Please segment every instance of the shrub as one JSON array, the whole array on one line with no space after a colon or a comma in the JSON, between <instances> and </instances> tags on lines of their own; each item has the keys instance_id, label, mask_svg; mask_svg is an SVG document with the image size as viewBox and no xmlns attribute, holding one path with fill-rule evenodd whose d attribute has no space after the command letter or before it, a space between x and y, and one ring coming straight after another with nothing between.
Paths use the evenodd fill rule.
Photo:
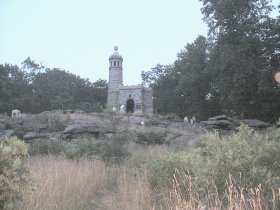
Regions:
<instances>
[{"instance_id":1,"label":"shrub","mask_svg":"<svg viewBox=\"0 0 280 210\"><path fill-rule=\"evenodd\" d=\"M189 157L183 153L174 153L176 154L162 155L154 156L154 157L147 161L145 166L148 171L148 180L150 184L153 189L167 189L165 188L171 189L173 185L173 181L174 175L182 181L184 180L185 176L189 174L193 174L194 173L190 170L192 169L191 164L189 160Z\"/></svg>"},{"instance_id":2,"label":"shrub","mask_svg":"<svg viewBox=\"0 0 280 210\"><path fill-rule=\"evenodd\" d=\"M206 167L202 167L201 173L208 177L212 177L220 192L224 192L226 185L225 177L231 174L236 183L234 184L248 188L254 188L261 184L263 189L269 191L274 188L280 188L280 156L279 152L280 148L279 139L270 139L267 135L263 135L244 125L241 125L238 132L229 136L221 137L215 132L207 134L201 142L197 150L204 161Z\"/></svg>"},{"instance_id":3,"label":"shrub","mask_svg":"<svg viewBox=\"0 0 280 210\"><path fill-rule=\"evenodd\" d=\"M42 139L38 139L33 141L29 143L29 155L62 155L68 158L73 159L78 159L84 157L97 157L101 158L104 162L109 163L109 162L120 163L127 157L130 155L127 148L127 144L129 140L130 136L127 134L114 134L107 139L97 139L84 137L79 139L73 139L68 142L57 139L50 140Z\"/></svg>"},{"instance_id":4,"label":"shrub","mask_svg":"<svg viewBox=\"0 0 280 210\"><path fill-rule=\"evenodd\" d=\"M1 139L0 142L0 209L14 209L14 202L19 199L21 199L24 194L28 191L28 187L30 183L30 174L26 166L27 150L27 145L23 142L14 137L10 139Z\"/></svg>"},{"instance_id":5,"label":"shrub","mask_svg":"<svg viewBox=\"0 0 280 210\"><path fill-rule=\"evenodd\" d=\"M99 140L92 138L82 138L80 139L75 139L70 142L68 142L64 144L62 153L68 158L73 159L79 159L83 157L91 157L95 156L99 154L103 151L104 145L106 141L104 140Z\"/></svg>"},{"instance_id":6,"label":"shrub","mask_svg":"<svg viewBox=\"0 0 280 210\"><path fill-rule=\"evenodd\" d=\"M33 155L57 155L61 154L63 150L63 146L62 142L58 139L37 139L29 143L28 152L28 154Z\"/></svg>"},{"instance_id":7,"label":"shrub","mask_svg":"<svg viewBox=\"0 0 280 210\"><path fill-rule=\"evenodd\" d=\"M105 143L107 144L104 144L103 149L100 153L99 155L104 162L109 163L115 163L119 164L123 162L130 154L128 151L127 145L129 140L129 135L125 134L114 134L110 139L110 140Z\"/></svg>"},{"instance_id":8,"label":"shrub","mask_svg":"<svg viewBox=\"0 0 280 210\"><path fill-rule=\"evenodd\" d=\"M176 122L180 122L183 120L181 119L180 118L177 114L173 113L169 114L168 113L165 117L170 121Z\"/></svg>"},{"instance_id":9,"label":"shrub","mask_svg":"<svg viewBox=\"0 0 280 210\"><path fill-rule=\"evenodd\" d=\"M59 131L64 130L66 126L66 122L63 122L62 118L61 120L59 116L60 115L55 115L55 114L53 115L49 115L47 119L48 129L51 131Z\"/></svg>"},{"instance_id":10,"label":"shrub","mask_svg":"<svg viewBox=\"0 0 280 210\"><path fill-rule=\"evenodd\" d=\"M142 131L144 132L139 132L136 134L136 138L135 142L140 144L147 145L151 145L160 144L169 143L168 138L168 136L166 132L158 131Z\"/></svg>"},{"instance_id":11,"label":"shrub","mask_svg":"<svg viewBox=\"0 0 280 210\"><path fill-rule=\"evenodd\" d=\"M257 132L245 125L241 125L238 132L228 136L221 136L216 132L212 132L205 135L201 140L197 147L187 152L178 152L177 154L160 156L152 159L147 162L148 175L150 184L153 188L166 187L170 189L174 181L173 177L176 175L179 186L187 186L184 177L191 176L193 187L193 192L200 196L198 197L205 198L209 193L209 189L217 191L218 195L222 197L229 189L228 185L230 176L232 188L239 190L241 194L245 194L253 189L261 188L264 198L272 197L272 191L277 192L280 187L280 145L279 136L273 137Z\"/></svg>"}]
</instances>

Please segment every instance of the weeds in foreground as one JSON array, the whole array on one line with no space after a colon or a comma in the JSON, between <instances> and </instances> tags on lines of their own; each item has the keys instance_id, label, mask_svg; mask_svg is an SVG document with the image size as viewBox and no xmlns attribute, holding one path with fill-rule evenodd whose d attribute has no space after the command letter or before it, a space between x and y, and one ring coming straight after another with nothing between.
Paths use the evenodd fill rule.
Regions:
<instances>
[{"instance_id":1,"label":"weeds in foreground","mask_svg":"<svg viewBox=\"0 0 280 210\"><path fill-rule=\"evenodd\" d=\"M264 197L262 187L260 186L245 191L241 186L237 187L235 186L231 176L229 176L226 191L221 196L210 181L205 187L207 190L207 196L201 197L195 193L195 187L191 176L185 175L185 182L179 182L177 175L173 173L173 186L171 189L167 188L156 191L152 189L147 178L147 171L141 171L126 164L122 166L105 165L102 161L87 159L76 161L58 157L46 156L44 157L32 157L29 161L29 167L31 171L36 178L37 186L32 194L26 195L22 202L17 203L18 209L49 209L53 210L58 209L108 209L112 210L119 209L127 210L136 209L167 209L171 210L196 209L253 209L257 210L266 209L278 209L280 201L280 189L272 191L272 195L269 199Z\"/></svg>"},{"instance_id":2,"label":"weeds in foreground","mask_svg":"<svg viewBox=\"0 0 280 210\"><path fill-rule=\"evenodd\" d=\"M23 202L18 203L19 209L133 209L168 209L172 210L187 209L271 209L280 209L279 165L280 161L279 150L279 135L264 135L245 126L241 126L238 132L228 136L220 136L217 132L207 133L196 147L184 152L175 152L165 146L156 146L165 150L154 150L152 146L142 147L138 146L139 151L131 151L131 156L127 158L120 164L115 163L107 164L103 161L82 157L77 160L70 160L57 156L31 157L29 161L29 169L37 178L37 187L32 194L25 196ZM112 150L108 150L110 155Z\"/></svg>"},{"instance_id":3,"label":"weeds in foreground","mask_svg":"<svg viewBox=\"0 0 280 210\"><path fill-rule=\"evenodd\" d=\"M78 161L66 159L66 158L50 156L39 156L30 158L28 166L36 179L36 187L32 194L26 195L22 201L17 203L17 209L23 210L26 209L63 210L80 209L78 210L89 209L136 209L140 209L145 206L149 209L149 190L148 183L144 181L139 174L133 174L128 168L124 167L113 166L107 167L102 161L90 159L81 159Z\"/></svg>"},{"instance_id":4,"label":"weeds in foreground","mask_svg":"<svg viewBox=\"0 0 280 210\"><path fill-rule=\"evenodd\" d=\"M185 176L187 185L182 187L179 183L177 179L176 175L174 175L173 182L173 190L161 201L164 201L161 207L165 209L174 210L183 210L196 209L200 210L211 209L215 210L222 209L226 209L231 210L235 209L242 210L255 210L272 209L274 210L279 209L280 201L280 189L276 190L271 189L273 197L272 195L269 199L265 198L263 194L264 193L260 184L258 187L249 189L246 193L243 187L236 187L232 178L230 174L228 178L227 189L223 195L219 195L215 187L217 186L211 186L211 184L205 187L209 190L205 198L201 198L194 193L195 189L193 188L191 176Z\"/></svg>"}]
</instances>

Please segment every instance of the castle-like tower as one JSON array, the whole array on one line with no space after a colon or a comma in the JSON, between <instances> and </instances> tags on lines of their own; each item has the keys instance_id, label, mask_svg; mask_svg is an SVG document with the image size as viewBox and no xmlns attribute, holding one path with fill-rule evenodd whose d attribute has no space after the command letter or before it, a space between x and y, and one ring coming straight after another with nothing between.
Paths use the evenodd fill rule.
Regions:
<instances>
[{"instance_id":1,"label":"castle-like tower","mask_svg":"<svg viewBox=\"0 0 280 210\"><path fill-rule=\"evenodd\" d=\"M115 52L109 58L109 75L108 94L108 108L117 107L118 107L119 103L118 105L119 97L118 99L119 93L119 89L123 84L123 72L122 74L123 69L122 67L123 57L119 55L117 46L114 47Z\"/></svg>"},{"instance_id":2,"label":"castle-like tower","mask_svg":"<svg viewBox=\"0 0 280 210\"><path fill-rule=\"evenodd\" d=\"M121 111L121 113L127 112L128 113L138 115L153 115L153 98L152 100L153 93L151 88L146 88L142 85L138 85L124 86L123 83L123 67L122 69L123 58L118 52L118 46L114 46L114 54L109 57L109 74L108 95L107 108ZM122 110L119 109L122 107Z\"/></svg>"}]
</instances>

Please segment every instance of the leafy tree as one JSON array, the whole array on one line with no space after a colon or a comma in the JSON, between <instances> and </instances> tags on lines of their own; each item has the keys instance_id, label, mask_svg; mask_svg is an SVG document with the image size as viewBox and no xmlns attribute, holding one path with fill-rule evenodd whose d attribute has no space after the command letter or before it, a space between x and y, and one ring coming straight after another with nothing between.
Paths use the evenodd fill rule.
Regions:
<instances>
[{"instance_id":1,"label":"leafy tree","mask_svg":"<svg viewBox=\"0 0 280 210\"><path fill-rule=\"evenodd\" d=\"M174 63L174 65L163 66L159 65L146 72L142 72L142 79L144 84L154 88L154 104L157 110L159 110L161 114L175 113L182 117L186 115L195 115L202 119L204 119L219 111L214 95L210 93L211 78L207 68L208 58L208 44L206 38L202 36L198 36L194 43L187 45L184 50L179 53L177 59Z\"/></svg>"},{"instance_id":2,"label":"leafy tree","mask_svg":"<svg viewBox=\"0 0 280 210\"><path fill-rule=\"evenodd\" d=\"M209 0L202 0L203 4L202 12L205 16L205 20L208 24L209 28L209 33L213 41L213 48L210 56L209 67L213 80L213 90L218 98L223 112L241 117L251 118L256 117L268 120L273 118L270 111L275 110L275 101L279 106L279 101L274 99L280 93L276 89L276 84L272 80L275 69L271 64L276 61L277 64L279 60L279 47L275 46L275 42L279 39L279 34L276 33L278 26L274 26L277 20L268 17L272 8L268 0L235 0L231 1ZM276 113L280 114L278 110Z\"/></svg>"},{"instance_id":3,"label":"leafy tree","mask_svg":"<svg viewBox=\"0 0 280 210\"><path fill-rule=\"evenodd\" d=\"M196 40L191 44L187 44L184 51L178 54L178 58L175 63L174 71L181 76L177 78L179 78L179 83L176 88L179 93L180 91L181 98L183 102L182 110L180 111L180 115L196 115L200 119L204 119L212 115L216 112L218 107L215 103L214 96L210 92L211 80L207 65L208 65L208 46L207 39L202 36L198 36Z\"/></svg>"},{"instance_id":4,"label":"leafy tree","mask_svg":"<svg viewBox=\"0 0 280 210\"><path fill-rule=\"evenodd\" d=\"M157 66L153 68L152 67L150 71L142 71L141 75L142 79L142 84L144 84L146 86L153 87L153 85L155 85L161 77L165 76L169 71L171 67L169 66L164 66L160 64L157 64Z\"/></svg>"},{"instance_id":5,"label":"leafy tree","mask_svg":"<svg viewBox=\"0 0 280 210\"><path fill-rule=\"evenodd\" d=\"M25 97L25 94L28 90L28 83L25 77L25 72L22 71L16 66L6 64L4 65L0 65L0 102L0 111L10 113L11 110L16 108L21 109L25 109L28 105L28 98Z\"/></svg>"},{"instance_id":6,"label":"leafy tree","mask_svg":"<svg viewBox=\"0 0 280 210\"><path fill-rule=\"evenodd\" d=\"M162 114L166 114L171 112L176 113L178 114L180 109L180 104L182 104L180 98L181 98L175 88L178 84L178 77L179 75L174 71L174 67L173 65L169 65L165 66L158 64L157 66L146 72L142 72L142 80L144 85L148 86L153 88L154 94L153 96L154 100L154 109L158 113Z\"/></svg>"},{"instance_id":7,"label":"leafy tree","mask_svg":"<svg viewBox=\"0 0 280 210\"><path fill-rule=\"evenodd\" d=\"M106 81L100 80L93 84L88 80L82 79L78 76L64 71L59 69L46 69L46 71L42 73L38 73L34 78L32 85L36 101L35 102L35 110L40 111L51 109L71 109L78 108L83 109L86 111L98 111L99 107L105 105L107 96Z\"/></svg>"},{"instance_id":8,"label":"leafy tree","mask_svg":"<svg viewBox=\"0 0 280 210\"><path fill-rule=\"evenodd\" d=\"M88 79L83 79L78 76L57 68L52 69L46 68L40 64L38 64L29 58L28 58L22 63L22 67L5 64L6 65L0 65L0 112L4 113L5 112L9 113L13 109L17 108L25 112L36 113L52 109L82 109L86 111L100 111L100 108L105 106L107 98L107 81L99 79L95 83L91 83Z\"/></svg>"}]
</instances>

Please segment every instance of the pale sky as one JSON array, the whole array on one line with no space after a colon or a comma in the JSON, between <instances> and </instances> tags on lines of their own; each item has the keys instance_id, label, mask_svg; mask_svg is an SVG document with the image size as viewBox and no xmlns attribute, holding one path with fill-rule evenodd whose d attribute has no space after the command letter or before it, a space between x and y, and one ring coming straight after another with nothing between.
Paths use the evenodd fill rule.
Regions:
<instances>
[{"instance_id":1,"label":"pale sky","mask_svg":"<svg viewBox=\"0 0 280 210\"><path fill-rule=\"evenodd\" d=\"M207 35L207 26L202 20L202 15L200 10L202 3L197 0L93 0L0 0L0 64L9 63L18 65L28 57L50 68L57 67L89 79L93 82L100 78L108 80L108 58L114 51L114 46L118 46L120 55L124 58L123 67L124 85L141 84L141 70L146 71L160 63L166 65L174 62L178 53L182 50L187 43L191 43L199 35Z\"/></svg>"}]
</instances>

